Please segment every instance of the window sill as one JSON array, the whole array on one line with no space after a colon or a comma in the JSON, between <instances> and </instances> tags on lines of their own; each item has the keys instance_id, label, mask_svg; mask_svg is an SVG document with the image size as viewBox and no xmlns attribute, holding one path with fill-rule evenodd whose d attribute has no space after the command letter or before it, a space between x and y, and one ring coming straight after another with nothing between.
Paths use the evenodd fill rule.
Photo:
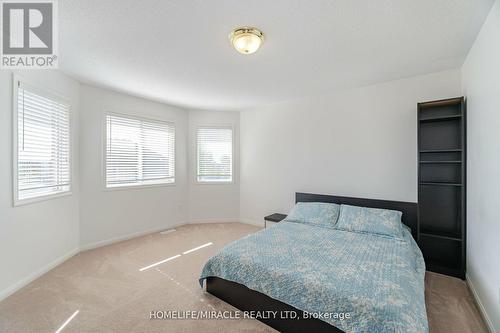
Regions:
<instances>
[{"instance_id":1,"label":"window sill","mask_svg":"<svg viewBox=\"0 0 500 333\"><path fill-rule=\"evenodd\" d=\"M109 191L124 190L145 189L149 188L170 187L175 187L176 183L174 182L172 183L153 184L137 185L118 186L116 187L108 187L104 186L102 190L106 192Z\"/></svg>"},{"instance_id":2,"label":"window sill","mask_svg":"<svg viewBox=\"0 0 500 333\"><path fill-rule=\"evenodd\" d=\"M50 200L64 197L72 195L72 191L64 191L66 192L61 192L53 194L51 194L35 197L24 199L14 199L13 206L15 207L27 205Z\"/></svg>"},{"instance_id":3,"label":"window sill","mask_svg":"<svg viewBox=\"0 0 500 333\"><path fill-rule=\"evenodd\" d=\"M195 181L195 184L198 185L233 185L236 183L233 181Z\"/></svg>"}]
</instances>

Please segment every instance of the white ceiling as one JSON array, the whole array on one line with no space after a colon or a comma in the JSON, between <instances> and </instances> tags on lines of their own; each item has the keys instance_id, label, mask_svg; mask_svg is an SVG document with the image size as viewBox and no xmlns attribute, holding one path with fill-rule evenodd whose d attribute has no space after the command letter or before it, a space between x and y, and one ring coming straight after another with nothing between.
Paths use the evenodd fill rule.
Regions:
<instances>
[{"instance_id":1,"label":"white ceiling","mask_svg":"<svg viewBox=\"0 0 500 333\"><path fill-rule=\"evenodd\" d=\"M160 101L187 107L220 110L234 110L310 96L335 89L359 86L431 72L460 67L494 0L193 0L59 0L60 31L60 66L63 71L85 82ZM258 52L252 55L239 55L229 44L228 35L232 29L243 25L257 26L266 34L266 41Z\"/></svg>"}]
</instances>

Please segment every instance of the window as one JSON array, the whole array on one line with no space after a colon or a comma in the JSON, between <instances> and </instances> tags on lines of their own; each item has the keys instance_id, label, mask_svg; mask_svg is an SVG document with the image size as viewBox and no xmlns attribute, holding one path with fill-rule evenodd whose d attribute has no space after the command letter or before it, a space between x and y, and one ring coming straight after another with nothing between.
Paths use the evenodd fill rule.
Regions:
<instances>
[{"instance_id":1,"label":"window","mask_svg":"<svg viewBox=\"0 0 500 333\"><path fill-rule=\"evenodd\" d=\"M46 92L15 79L14 118L14 204L32 201L36 198L43 197L70 192L70 105L61 99Z\"/></svg>"},{"instance_id":2,"label":"window","mask_svg":"<svg viewBox=\"0 0 500 333\"><path fill-rule=\"evenodd\" d=\"M232 154L233 150L232 143L232 128L224 127L201 127L197 129L197 182L232 182L233 171L232 160Z\"/></svg>"},{"instance_id":3,"label":"window","mask_svg":"<svg viewBox=\"0 0 500 333\"><path fill-rule=\"evenodd\" d=\"M175 182L175 128L173 123L139 119L126 116L106 115L106 150L105 165L106 187L111 188L129 186L167 184Z\"/></svg>"}]
</instances>

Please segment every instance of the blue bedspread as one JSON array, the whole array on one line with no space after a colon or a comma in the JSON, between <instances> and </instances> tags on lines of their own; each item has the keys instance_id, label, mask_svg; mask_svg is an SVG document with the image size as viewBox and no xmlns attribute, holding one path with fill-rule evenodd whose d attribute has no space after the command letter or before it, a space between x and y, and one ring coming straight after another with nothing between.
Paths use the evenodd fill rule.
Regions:
<instances>
[{"instance_id":1,"label":"blue bedspread","mask_svg":"<svg viewBox=\"0 0 500 333\"><path fill-rule=\"evenodd\" d=\"M331 228L292 222L281 222L271 227L247 236L228 245L206 262L200 278L200 285L206 277L214 276L236 282L304 311L320 313L350 313L350 319L329 318L324 320L346 332L366 332L375 333L398 332L406 333L417 332L429 332L425 306L424 291L425 264L421 253L408 230L404 229L404 241L376 235L337 230Z\"/></svg>"}]
</instances>

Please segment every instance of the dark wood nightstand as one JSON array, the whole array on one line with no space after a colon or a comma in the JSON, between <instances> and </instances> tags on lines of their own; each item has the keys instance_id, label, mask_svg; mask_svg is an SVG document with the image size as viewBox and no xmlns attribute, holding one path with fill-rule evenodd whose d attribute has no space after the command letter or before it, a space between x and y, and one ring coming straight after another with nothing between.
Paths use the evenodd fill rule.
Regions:
<instances>
[{"instance_id":1,"label":"dark wood nightstand","mask_svg":"<svg viewBox=\"0 0 500 333\"><path fill-rule=\"evenodd\" d=\"M276 222L276 223L281 221L287 217L287 215L278 213L274 213L274 214L264 217L265 225L265 229L267 226L267 221L272 222Z\"/></svg>"}]
</instances>

